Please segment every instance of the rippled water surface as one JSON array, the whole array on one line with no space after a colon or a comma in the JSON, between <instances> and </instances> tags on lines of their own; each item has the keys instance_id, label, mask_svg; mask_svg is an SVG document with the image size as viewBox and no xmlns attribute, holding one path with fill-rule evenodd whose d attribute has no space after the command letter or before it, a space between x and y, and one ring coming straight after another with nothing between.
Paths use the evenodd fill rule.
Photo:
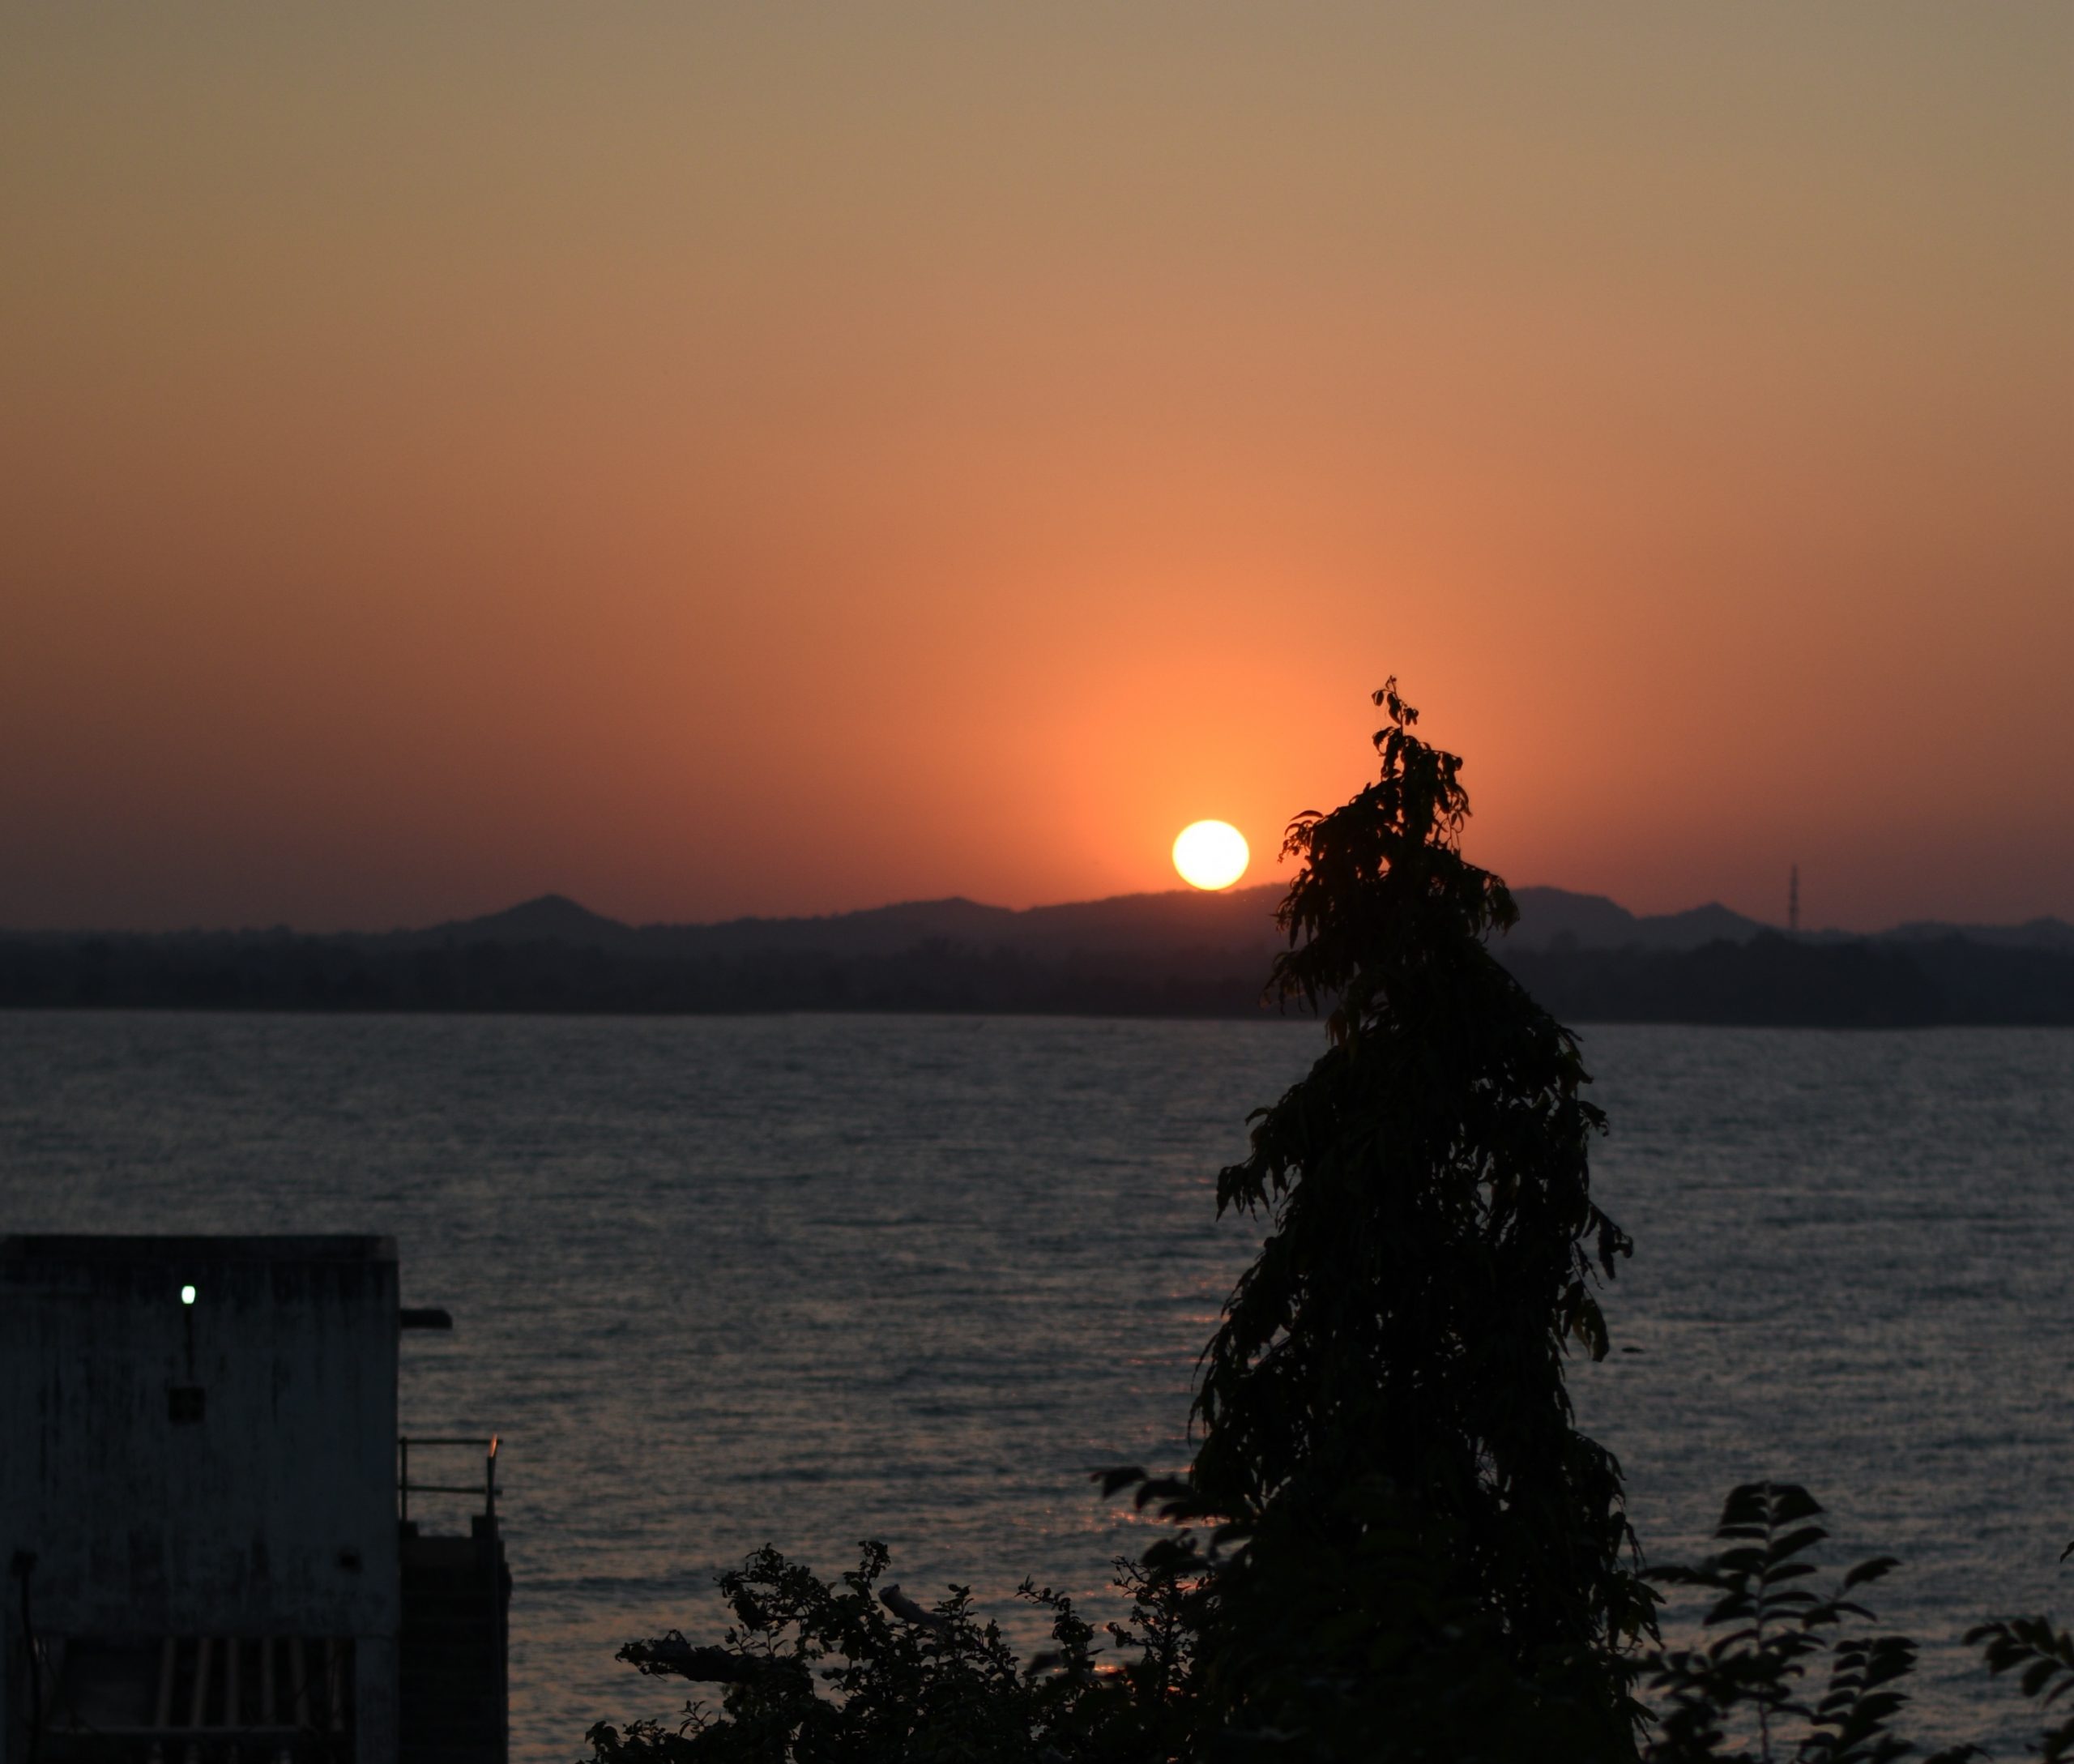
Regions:
<instances>
[{"instance_id":1,"label":"rippled water surface","mask_svg":"<svg viewBox=\"0 0 2074 1764\"><path fill-rule=\"evenodd\" d=\"M911 1591L966 1582L1005 1620L1024 1573L1095 1594L1124 1536L1085 1480L1091 1465L1179 1460L1193 1357L1254 1241L1245 1224L1214 1219L1214 1172L1243 1149L1244 1115L1301 1074L1319 1036L1310 1025L866 1017L638 1019L0 1014L0 1230L391 1232L399 1241L406 1301L451 1307L456 1333L403 1338L406 1429L504 1434L512 1565L514 1755L529 1762L575 1758L591 1720L671 1711L668 1694L611 1661L624 1638L711 1621L713 1570L770 1540L832 1573L866 1535L886 1538ZM2074 1035L1992 1030L1880 1035L1609 1027L1585 1038L1614 1131L1595 1162L1599 1195L1639 1241L1608 1301L1621 1352L1573 1375L1581 1418L1622 1455L1645 1544L1665 1559L1697 1548L1729 1484L1765 1474L1807 1480L1833 1507L1837 1556L1890 1550L1908 1566L1880 1589L1881 1617L1928 1641L1926 1718L2016 1752L2023 1723L1955 1645L1958 1630L1985 1611L2074 1605L2074 1571L2055 1565L2074 1527Z\"/></svg>"}]
</instances>

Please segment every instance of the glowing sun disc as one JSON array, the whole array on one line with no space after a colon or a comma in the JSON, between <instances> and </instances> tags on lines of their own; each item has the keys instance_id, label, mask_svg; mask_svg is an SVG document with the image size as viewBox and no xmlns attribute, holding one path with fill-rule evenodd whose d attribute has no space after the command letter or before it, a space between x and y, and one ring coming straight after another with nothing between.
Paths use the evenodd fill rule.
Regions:
<instances>
[{"instance_id":1,"label":"glowing sun disc","mask_svg":"<svg viewBox=\"0 0 2074 1764\"><path fill-rule=\"evenodd\" d=\"M1206 819L1188 826L1176 839L1172 850L1174 865L1183 878L1196 888L1210 891L1228 887L1243 876L1249 861L1249 848L1243 835L1228 822Z\"/></svg>"}]
</instances>

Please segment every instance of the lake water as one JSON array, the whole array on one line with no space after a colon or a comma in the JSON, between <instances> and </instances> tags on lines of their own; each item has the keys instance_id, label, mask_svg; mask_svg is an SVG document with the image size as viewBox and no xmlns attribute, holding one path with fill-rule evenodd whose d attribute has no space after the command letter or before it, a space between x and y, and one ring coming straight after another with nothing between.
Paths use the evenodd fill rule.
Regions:
<instances>
[{"instance_id":1,"label":"lake water","mask_svg":"<svg viewBox=\"0 0 2074 1764\"><path fill-rule=\"evenodd\" d=\"M0 1014L0 1231L389 1232L399 1239L406 1302L450 1306L457 1330L404 1337L402 1403L408 1432L501 1433L511 1566L514 1758L531 1764L576 1758L591 1720L674 1713L678 1700L611 1659L629 1637L714 1627L713 1571L769 1540L833 1574L867 1535L886 1539L911 1593L967 1582L1006 1624L1025 1573L1094 1597L1130 1532L1086 1483L1092 1466L1180 1463L1194 1357L1256 1239L1245 1223L1214 1219L1214 1171L1244 1150L1245 1114L1299 1077L1320 1044L1312 1024L850 1017L639 1019ZM1587 1030L1585 1045L1614 1130L1594 1160L1597 1194L1639 1244L1607 1298L1617 1352L1572 1376L1581 1422L1621 1454L1645 1546L1659 1560L1696 1554L1730 1484L1767 1475L1807 1481L1832 1507L1836 1562L1890 1551L1906 1566L1875 1591L1883 1623L1924 1638L1923 1726L2020 1752L2025 1712L1957 1646L1960 1630L1987 1613L2074 1606L2074 1568L2055 1565L2074 1514L2074 1035L2048 1030L1836 1034L1654 1027Z\"/></svg>"}]
</instances>

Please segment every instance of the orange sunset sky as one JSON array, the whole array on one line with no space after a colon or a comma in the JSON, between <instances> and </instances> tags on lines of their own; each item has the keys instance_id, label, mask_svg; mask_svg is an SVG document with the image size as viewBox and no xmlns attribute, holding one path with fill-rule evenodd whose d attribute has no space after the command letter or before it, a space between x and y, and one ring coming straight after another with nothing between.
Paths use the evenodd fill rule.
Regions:
<instances>
[{"instance_id":1,"label":"orange sunset sky","mask_svg":"<svg viewBox=\"0 0 2074 1764\"><path fill-rule=\"evenodd\" d=\"M1368 690L1395 671L1432 738L1467 755L1471 855L1507 875L1670 911L1712 898L1776 920L1796 861L1809 924L2074 914L2074 6L1838 5L528 5L13 7L0 39L0 925L386 927L486 911L550 888L637 921L831 910L957 893L1014 905L1175 886L1167 847L1184 822L1223 816L1253 840L1260 881L1290 813L1341 800L1370 775Z\"/></svg>"}]
</instances>

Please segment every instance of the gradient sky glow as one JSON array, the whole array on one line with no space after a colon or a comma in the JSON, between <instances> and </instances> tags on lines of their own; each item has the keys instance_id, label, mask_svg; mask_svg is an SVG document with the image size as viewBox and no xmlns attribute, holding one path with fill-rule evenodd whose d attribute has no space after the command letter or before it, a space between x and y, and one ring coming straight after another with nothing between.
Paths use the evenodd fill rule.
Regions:
<instances>
[{"instance_id":1,"label":"gradient sky glow","mask_svg":"<svg viewBox=\"0 0 2074 1764\"><path fill-rule=\"evenodd\" d=\"M1606 892L1643 912L1713 899L1777 920L1794 861L1810 924L2074 915L2074 7L2046 4L1626 5L539 6L15 7L0 36L0 925L391 925L483 912L550 888L637 921L827 910L956 893L1014 905L1171 886L1174 834L1206 816L1236 823L1267 881L1282 822L1344 797L1370 773L1368 690L1395 671L1432 738L1468 756L1471 856L1512 879Z\"/></svg>"}]
</instances>

